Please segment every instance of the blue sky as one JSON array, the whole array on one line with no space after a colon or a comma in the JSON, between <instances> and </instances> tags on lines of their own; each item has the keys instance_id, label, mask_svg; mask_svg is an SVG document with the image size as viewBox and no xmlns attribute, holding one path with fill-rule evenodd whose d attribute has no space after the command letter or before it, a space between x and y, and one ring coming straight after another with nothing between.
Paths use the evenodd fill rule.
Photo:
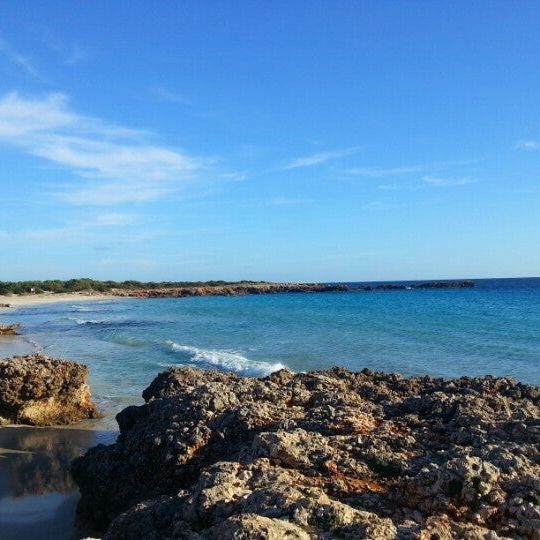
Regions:
<instances>
[{"instance_id":1,"label":"blue sky","mask_svg":"<svg viewBox=\"0 0 540 540\"><path fill-rule=\"evenodd\" d=\"M106 279L165 279L367 280L540 275L540 2L273 1L93 2L20 0L0 3L0 243L2 256L0 279L92 277Z\"/></svg>"}]
</instances>

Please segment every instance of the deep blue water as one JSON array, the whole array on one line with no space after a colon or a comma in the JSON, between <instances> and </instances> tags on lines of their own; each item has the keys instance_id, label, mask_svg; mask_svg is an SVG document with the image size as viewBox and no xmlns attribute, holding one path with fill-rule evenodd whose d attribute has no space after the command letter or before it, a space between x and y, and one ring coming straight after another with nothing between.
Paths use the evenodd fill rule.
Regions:
<instances>
[{"instance_id":1,"label":"deep blue water","mask_svg":"<svg viewBox=\"0 0 540 540\"><path fill-rule=\"evenodd\" d=\"M282 366L298 371L327 368L337 364L356 371L364 368L413 374L427 374L450 377L465 375L511 375L524 382L540 385L540 278L478 280L475 289L419 290L227 297L198 297L178 299L141 299L51 304L15 310L1 314L4 320L22 322L27 336L51 355L75 359L90 366L93 391L102 407L112 411L138 398L157 372L169 366L184 365L231 370L248 375L266 374Z\"/></svg>"}]
</instances>

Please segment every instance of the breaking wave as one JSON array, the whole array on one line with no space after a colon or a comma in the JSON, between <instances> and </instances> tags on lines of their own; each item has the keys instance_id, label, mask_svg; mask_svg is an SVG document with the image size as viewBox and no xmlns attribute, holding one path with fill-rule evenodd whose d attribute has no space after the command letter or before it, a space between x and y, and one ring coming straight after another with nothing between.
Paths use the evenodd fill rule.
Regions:
<instances>
[{"instance_id":1,"label":"breaking wave","mask_svg":"<svg viewBox=\"0 0 540 540\"><path fill-rule=\"evenodd\" d=\"M197 363L208 364L223 370L233 371L245 375L267 375L287 367L282 363L269 363L249 359L234 351L206 349L186 345L178 344L172 341L167 341L165 345L173 352L186 355L188 363Z\"/></svg>"},{"instance_id":2,"label":"breaking wave","mask_svg":"<svg viewBox=\"0 0 540 540\"><path fill-rule=\"evenodd\" d=\"M91 312L96 311L95 308L93 308L86 306L76 305L72 305L71 307L72 311L79 312Z\"/></svg>"},{"instance_id":3,"label":"breaking wave","mask_svg":"<svg viewBox=\"0 0 540 540\"><path fill-rule=\"evenodd\" d=\"M76 324L81 325L96 325L109 323L111 321L109 321L105 319L101 320L89 319L82 319L74 317L68 317L68 320L74 321Z\"/></svg>"}]
</instances>

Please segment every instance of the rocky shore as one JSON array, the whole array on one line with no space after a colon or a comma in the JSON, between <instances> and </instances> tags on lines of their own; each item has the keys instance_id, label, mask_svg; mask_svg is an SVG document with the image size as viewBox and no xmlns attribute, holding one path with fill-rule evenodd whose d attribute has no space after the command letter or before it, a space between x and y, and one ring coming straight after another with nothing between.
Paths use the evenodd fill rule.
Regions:
<instances>
[{"instance_id":1,"label":"rocky shore","mask_svg":"<svg viewBox=\"0 0 540 540\"><path fill-rule=\"evenodd\" d=\"M434 281L419 283L400 284L394 283L386 283L378 285L367 285L359 287L360 290L369 291L381 291L404 290L427 289L453 289L472 288L476 286L475 282L471 280L463 280L461 281Z\"/></svg>"},{"instance_id":2,"label":"rocky shore","mask_svg":"<svg viewBox=\"0 0 540 540\"><path fill-rule=\"evenodd\" d=\"M0 335L7 336L12 336L19 335L18 331L21 327L21 325L17 323L9 325L0 325Z\"/></svg>"},{"instance_id":3,"label":"rocky shore","mask_svg":"<svg viewBox=\"0 0 540 540\"><path fill-rule=\"evenodd\" d=\"M348 285L338 284L294 284L264 283L262 284L250 284L215 286L186 287L147 289L112 289L110 294L123 297L140 297L144 298L169 297L212 296L235 296L289 293L343 292L349 290Z\"/></svg>"},{"instance_id":4,"label":"rocky shore","mask_svg":"<svg viewBox=\"0 0 540 540\"><path fill-rule=\"evenodd\" d=\"M370 372L353 373L341 368L295 375L283 369L265 378L240 378L230 374L184 368L161 373L142 394L147 404L125 408L117 417L120 433L115 445L99 445L74 462L71 469L82 494L78 510L79 523L92 527L105 539L268 539L404 539L435 540L458 539L540 539L540 389L505 378L463 378L452 380Z\"/></svg>"},{"instance_id":5,"label":"rocky shore","mask_svg":"<svg viewBox=\"0 0 540 540\"><path fill-rule=\"evenodd\" d=\"M308 284L262 283L216 286L183 287L146 289L112 289L110 292L113 296L147 298L172 297L211 296L234 296L291 293L310 293L333 292L362 291L385 291L415 289L441 289L470 288L475 286L475 282L470 280L461 281L435 281L407 284L389 283L377 285L364 285L352 287L346 284L324 284L320 283Z\"/></svg>"},{"instance_id":6,"label":"rocky shore","mask_svg":"<svg viewBox=\"0 0 540 540\"><path fill-rule=\"evenodd\" d=\"M49 358L39 353L0 360L0 425L17 424L44 426L72 424L84 419L100 417L98 411L91 399L89 387L87 383L88 371L87 367L79 363Z\"/></svg>"}]
</instances>

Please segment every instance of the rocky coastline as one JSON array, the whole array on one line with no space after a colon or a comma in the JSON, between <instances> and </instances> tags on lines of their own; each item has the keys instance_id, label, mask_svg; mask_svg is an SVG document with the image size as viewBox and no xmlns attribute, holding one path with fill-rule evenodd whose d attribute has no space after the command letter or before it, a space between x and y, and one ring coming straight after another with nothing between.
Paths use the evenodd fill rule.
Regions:
<instances>
[{"instance_id":1,"label":"rocky coastline","mask_svg":"<svg viewBox=\"0 0 540 540\"><path fill-rule=\"evenodd\" d=\"M75 290L59 290L47 289L47 282L37 282L42 285L33 292L29 288L17 283L5 287L5 289L13 292L0 295L0 300L9 300L10 303L0 303L0 309L23 305L39 304L45 302L95 300L121 298L154 298L206 296L236 296L293 293L363 292L371 292L432 289L459 289L476 287L476 283L471 280L462 280L456 281L445 280L441 281L390 283L353 283L283 283L249 282L227 283L223 282L176 284L172 283L158 284L150 284L125 282L120 284L113 282L97 282L83 283Z\"/></svg>"},{"instance_id":2,"label":"rocky coastline","mask_svg":"<svg viewBox=\"0 0 540 540\"><path fill-rule=\"evenodd\" d=\"M385 283L378 285L364 285L357 288L364 291L382 291L405 290L437 289L455 289L472 288L476 286L476 283L472 280L462 280L460 281L434 281L418 283L401 284L397 283Z\"/></svg>"},{"instance_id":3,"label":"rocky coastline","mask_svg":"<svg viewBox=\"0 0 540 540\"><path fill-rule=\"evenodd\" d=\"M127 297L149 298L170 297L217 296L237 296L270 294L289 293L310 293L333 292L344 292L350 290L348 286L343 284L305 284L257 283L251 284L216 286L179 287L169 288L143 289L112 289L111 292L114 296Z\"/></svg>"},{"instance_id":4,"label":"rocky coastline","mask_svg":"<svg viewBox=\"0 0 540 540\"><path fill-rule=\"evenodd\" d=\"M170 297L215 296L235 296L292 293L352 292L357 291L382 291L428 289L447 289L470 288L475 286L475 282L470 280L460 281L434 281L408 284L390 283L375 285L367 285L351 286L343 283L333 284L315 283L311 284L263 283L217 286L177 287L171 288L141 289L111 289L110 294L121 297L151 298Z\"/></svg>"},{"instance_id":5,"label":"rocky coastline","mask_svg":"<svg viewBox=\"0 0 540 540\"><path fill-rule=\"evenodd\" d=\"M297 374L282 370L264 378L242 378L228 373L180 368L161 373L144 392L145 405L128 407L116 416L121 431L115 445L98 445L72 463L72 472L82 494L78 510L78 523L94 529L103 539L303 539L415 539L422 540L518 538L540 539L540 388L496 377L447 379L379 373L365 370L356 374L341 368Z\"/></svg>"},{"instance_id":6,"label":"rocky coastline","mask_svg":"<svg viewBox=\"0 0 540 540\"><path fill-rule=\"evenodd\" d=\"M87 383L88 373L87 367L79 363L51 358L38 353L0 360L0 425L21 424L36 426L47 426L72 424L81 420L100 417L99 413L91 398L89 387Z\"/></svg>"}]
</instances>

